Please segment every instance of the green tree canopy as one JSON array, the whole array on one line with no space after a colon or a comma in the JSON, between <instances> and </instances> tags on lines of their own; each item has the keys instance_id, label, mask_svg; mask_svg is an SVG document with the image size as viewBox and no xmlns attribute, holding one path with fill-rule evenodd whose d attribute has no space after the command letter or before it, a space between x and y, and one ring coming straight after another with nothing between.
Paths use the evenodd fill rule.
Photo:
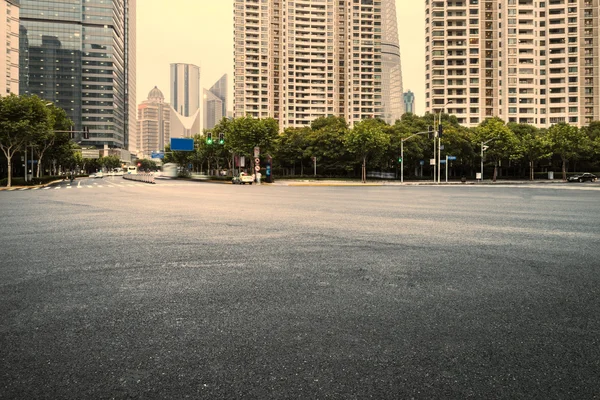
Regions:
<instances>
[{"instance_id":1,"label":"green tree canopy","mask_svg":"<svg viewBox=\"0 0 600 400\"><path fill-rule=\"evenodd\" d=\"M366 182L366 167L367 159L371 158L375 159L384 154L390 144L390 135L385 132L387 125L383 121L376 119L369 119L358 122L352 129L349 129L344 138L344 143L349 152L358 156L362 163L362 183Z\"/></svg>"}]
</instances>

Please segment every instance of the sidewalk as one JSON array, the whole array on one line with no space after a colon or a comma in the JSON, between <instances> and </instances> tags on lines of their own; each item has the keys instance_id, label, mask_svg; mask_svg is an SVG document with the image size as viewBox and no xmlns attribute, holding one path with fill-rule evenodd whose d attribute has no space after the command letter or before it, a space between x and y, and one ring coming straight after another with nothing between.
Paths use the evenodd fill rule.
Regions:
<instances>
[{"instance_id":1,"label":"sidewalk","mask_svg":"<svg viewBox=\"0 0 600 400\"><path fill-rule=\"evenodd\" d=\"M524 180L498 180L494 182L491 180L478 181L474 180L469 180L464 183L460 181L454 181L435 183L431 180L425 181L405 181L404 183L394 180L390 181L382 180L368 180L365 184L358 181L332 180L318 180L314 179L294 180L285 180L281 179L274 182L273 185L284 186L423 186L430 185L428 186L469 185L477 185L530 184L538 185L553 184L564 184L568 182L556 179L554 180L538 180L534 181Z\"/></svg>"},{"instance_id":2,"label":"sidewalk","mask_svg":"<svg viewBox=\"0 0 600 400\"><path fill-rule=\"evenodd\" d=\"M62 178L61 180L57 180L53 181L40 185L35 185L19 186L3 187L5 186L0 187L0 191L11 191L24 189L43 188L59 182L63 182L64 181Z\"/></svg>"}]
</instances>

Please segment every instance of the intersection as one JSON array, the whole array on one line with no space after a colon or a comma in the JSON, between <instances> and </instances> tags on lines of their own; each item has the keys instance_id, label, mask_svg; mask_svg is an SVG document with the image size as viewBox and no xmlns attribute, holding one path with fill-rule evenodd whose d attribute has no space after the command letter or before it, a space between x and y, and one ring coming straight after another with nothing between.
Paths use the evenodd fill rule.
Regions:
<instances>
[{"instance_id":1,"label":"intersection","mask_svg":"<svg viewBox=\"0 0 600 400\"><path fill-rule=\"evenodd\" d=\"M147 398L465 398L593 398L597 393L600 321L598 255L600 208L595 185L439 187L429 186L331 187L247 186L161 181L155 185L122 183L98 180L81 181L82 188L37 190L0 192L1 213L0 322L0 392L8 398L142 397Z\"/></svg>"}]
</instances>

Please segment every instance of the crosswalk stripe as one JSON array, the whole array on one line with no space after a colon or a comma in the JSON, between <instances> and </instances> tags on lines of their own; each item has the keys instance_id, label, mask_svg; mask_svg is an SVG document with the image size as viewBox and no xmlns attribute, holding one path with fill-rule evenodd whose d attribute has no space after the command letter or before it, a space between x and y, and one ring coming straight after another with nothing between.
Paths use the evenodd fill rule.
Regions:
<instances>
[{"instance_id":1,"label":"crosswalk stripe","mask_svg":"<svg viewBox=\"0 0 600 400\"><path fill-rule=\"evenodd\" d=\"M72 187L71 186L67 186L67 189L71 189Z\"/></svg>"},{"instance_id":2,"label":"crosswalk stripe","mask_svg":"<svg viewBox=\"0 0 600 400\"><path fill-rule=\"evenodd\" d=\"M56 187L55 190L59 190L60 188L61 187Z\"/></svg>"},{"instance_id":3,"label":"crosswalk stripe","mask_svg":"<svg viewBox=\"0 0 600 400\"><path fill-rule=\"evenodd\" d=\"M39 188L40 187L36 187L31 190L38 190Z\"/></svg>"}]
</instances>

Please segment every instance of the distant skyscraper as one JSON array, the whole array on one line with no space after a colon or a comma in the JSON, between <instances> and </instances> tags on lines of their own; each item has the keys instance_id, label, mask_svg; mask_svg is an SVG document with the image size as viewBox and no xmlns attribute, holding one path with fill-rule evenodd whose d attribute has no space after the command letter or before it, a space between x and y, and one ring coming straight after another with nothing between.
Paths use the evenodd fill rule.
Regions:
<instances>
[{"instance_id":1,"label":"distant skyscraper","mask_svg":"<svg viewBox=\"0 0 600 400\"><path fill-rule=\"evenodd\" d=\"M309 125L314 119L331 115L343 116L350 125L363 119L378 117L390 122L401 117L403 110L402 85L395 5L395 0L301 1L265 0L259 6L257 2L237 1L234 10L234 72L234 116L272 117L279 121L280 128Z\"/></svg>"},{"instance_id":2,"label":"distant skyscraper","mask_svg":"<svg viewBox=\"0 0 600 400\"><path fill-rule=\"evenodd\" d=\"M81 131L83 126L90 129L90 140L83 140L83 145L108 146L114 148L127 148L131 131L135 134L135 38L136 0L72 0L68 2L61 0L20 0L21 7L20 18L19 90L21 94L35 94L63 109L74 122L76 130Z\"/></svg>"},{"instance_id":3,"label":"distant skyscraper","mask_svg":"<svg viewBox=\"0 0 600 400\"><path fill-rule=\"evenodd\" d=\"M227 103L228 77L226 73L212 86L210 90L204 90L203 100L204 104L203 111L204 109L204 129L212 129L223 117L227 117Z\"/></svg>"},{"instance_id":4,"label":"distant skyscraper","mask_svg":"<svg viewBox=\"0 0 600 400\"><path fill-rule=\"evenodd\" d=\"M171 81L171 90L170 94L171 105L181 116L188 117L194 115L200 107L200 69L197 65L175 63L170 65L171 71L170 75Z\"/></svg>"},{"instance_id":5,"label":"distant skyscraper","mask_svg":"<svg viewBox=\"0 0 600 400\"><path fill-rule=\"evenodd\" d=\"M170 115L171 113L169 104L165 103L163 93L155 86L150 92L147 100L141 103L138 107L138 127L139 137L136 145L136 149L138 153L138 158L150 158L153 151L164 151L166 144L169 144L170 138Z\"/></svg>"},{"instance_id":6,"label":"distant skyscraper","mask_svg":"<svg viewBox=\"0 0 600 400\"><path fill-rule=\"evenodd\" d=\"M403 98L404 98L405 112L410 113L415 113L414 103L415 101L415 97L413 92L409 90L408 92L404 93Z\"/></svg>"},{"instance_id":7,"label":"distant skyscraper","mask_svg":"<svg viewBox=\"0 0 600 400\"><path fill-rule=\"evenodd\" d=\"M558 0L554 1L518 0L496 0L462 1L433 1L425 3L426 27L425 75L426 79L426 111L432 113L444 111L456 116L458 123L468 126L476 126L488 118L499 117L507 122L525 123L545 128L562 121L577 126L583 126L600 119L600 67L598 61L599 38L598 21L600 16L598 0Z\"/></svg>"},{"instance_id":8,"label":"distant skyscraper","mask_svg":"<svg viewBox=\"0 0 600 400\"><path fill-rule=\"evenodd\" d=\"M7 56L0 69L0 97L11 93L19 95L19 4L17 0L0 0L0 38L4 39L0 41L0 54Z\"/></svg>"}]
</instances>

